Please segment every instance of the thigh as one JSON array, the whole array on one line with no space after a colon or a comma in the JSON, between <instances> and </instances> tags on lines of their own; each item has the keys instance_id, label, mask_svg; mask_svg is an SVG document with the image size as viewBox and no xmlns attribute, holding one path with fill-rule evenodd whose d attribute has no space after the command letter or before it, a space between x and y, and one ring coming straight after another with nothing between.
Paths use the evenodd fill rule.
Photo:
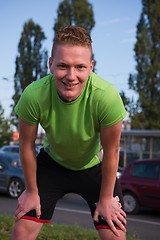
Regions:
<instances>
[{"instance_id":1,"label":"thigh","mask_svg":"<svg viewBox=\"0 0 160 240\"><path fill-rule=\"evenodd\" d=\"M87 171L81 174L82 176L79 181L81 186L79 192L76 192L79 194L86 200L90 208L91 214L93 218L96 207L96 204L99 200L100 191L101 187L101 178L102 180L101 171L101 163L90 169L86 170ZM119 197L122 208L124 211L124 206L122 192L119 183L118 179L117 178L115 182L114 193L114 197L117 196ZM104 218L99 217L99 222L95 222L94 220L94 224L97 230L98 229L104 228L108 229L109 227L107 222L102 219ZM118 227L115 223L115 227L118 228Z\"/></svg>"},{"instance_id":2,"label":"thigh","mask_svg":"<svg viewBox=\"0 0 160 240\"><path fill-rule=\"evenodd\" d=\"M57 200L61 198L62 196L66 194L66 185L65 170L54 161L48 154L43 151L41 151L39 155L37 157L37 183L41 206L41 215L40 219L37 219L35 210L31 210L28 214L27 212L26 216L23 218L32 219L38 222L42 222L45 223L50 222L51 219L54 211Z\"/></svg>"}]
</instances>

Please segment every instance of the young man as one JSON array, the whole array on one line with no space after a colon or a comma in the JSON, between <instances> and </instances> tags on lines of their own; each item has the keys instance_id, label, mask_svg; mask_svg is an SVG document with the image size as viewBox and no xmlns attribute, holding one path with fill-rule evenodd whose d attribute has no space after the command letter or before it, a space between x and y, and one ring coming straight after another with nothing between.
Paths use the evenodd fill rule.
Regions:
<instances>
[{"instance_id":1,"label":"young man","mask_svg":"<svg viewBox=\"0 0 160 240\"><path fill-rule=\"evenodd\" d=\"M116 178L119 156L119 147L122 119L127 115L120 97L113 85L102 79L92 72L94 64L92 57L92 48L90 35L84 29L74 26L69 26L62 29L56 34L53 45L51 58L49 60L50 75L31 84L24 91L15 109L19 119L20 149L20 156L26 185L26 189L19 198L15 214L16 218L16 222L11 239L14 240L31 240L36 238L44 222L50 222L57 200L66 194L71 192L79 194L88 202L95 226L99 233L100 239L125 239L125 234L126 216L123 210L123 202L121 192ZM39 122L44 129L46 133L44 148L36 158L34 145L37 134L37 130ZM103 148L103 158L102 164L97 155L100 148L100 142Z\"/></svg>"}]
</instances>

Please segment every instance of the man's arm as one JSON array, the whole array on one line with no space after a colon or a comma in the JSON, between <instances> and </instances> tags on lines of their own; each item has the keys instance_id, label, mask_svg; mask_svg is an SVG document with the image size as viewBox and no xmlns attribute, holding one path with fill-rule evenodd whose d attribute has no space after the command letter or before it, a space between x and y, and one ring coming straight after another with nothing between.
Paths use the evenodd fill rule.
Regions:
<instances>
[{"instance_id":1,"label":"man's arm","mask_svg":"<svg viewBox=\"0 0 160 240\"><path fill-rule=\"evenodd\" d=\"M122 223L126 224L126 220L123 218L126 216L123 210L119 208L118 202L113 196L114 187L115 183L119 160L119 144L120 140L121 130L122 121L120 121L120 122L110 127L106 128L101 128L100 133L101 142L103 149L104 152L102 164L102 178L101 189L99 199L95 213L94 218L95 221L98 221L98 216L100 216L104 218L108 223L111 228L111 229L117 236L119 235L115 227L114 226L113 221L124 231L125 231L125 227Z\"/></svg>"},{"instance_id":2,"label":"man's arm","mask_svg":"<svg viewBox=\"0 0 160 240\"><path fill-rule=\"evenodd\" d=\"M37 132L38 126L36 125L30 125L19 119L19 130L20 150L20 157L24 176L25 180L25 185L26 189L19 198L17 208L15 213L16 219L17 220L18 220L29 211L32 209L36 209L37 218L38 216L39 218L41 213L40 208L40 203L37 186L36 179L36 170L37 166L36 162L35 145L35 141L37 136Z\"/></svg>"}]
</instances>

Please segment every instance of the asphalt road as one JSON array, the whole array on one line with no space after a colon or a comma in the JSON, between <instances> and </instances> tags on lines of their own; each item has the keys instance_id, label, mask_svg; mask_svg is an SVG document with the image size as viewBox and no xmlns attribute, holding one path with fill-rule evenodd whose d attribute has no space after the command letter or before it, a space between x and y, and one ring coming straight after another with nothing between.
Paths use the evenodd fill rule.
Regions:
<instances>
[{"instance_id":1,"label":"asphalt road","mask_svg":"<svg viewBox=\"0 0 160 240\"><path fill-rule=\"evenodd\" d=\"M88 206L82 198L74 194L69 194L66 196L57 203L56 209L53 217L51 221L54 223L72 225L77 224L85 228L89 228L94 229ZM129 235L134 236L138 235L141 240L160 240L160 212L155 212L143 210L137 215L127 215L127 231ZM8 214L13 215L16 207L17 200L9 198L9 197L0 193L0 214Z\"/></svg>"}]
</instances>

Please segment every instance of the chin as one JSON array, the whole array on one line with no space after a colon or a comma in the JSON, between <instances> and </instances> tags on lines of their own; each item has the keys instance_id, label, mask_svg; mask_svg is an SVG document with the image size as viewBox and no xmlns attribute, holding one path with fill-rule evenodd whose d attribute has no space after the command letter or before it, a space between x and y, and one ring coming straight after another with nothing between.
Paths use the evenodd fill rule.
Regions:
<instances>
[{"instance_id":1,"label":"chin","mask_svg":"<svg viewBox=\"0 0 160 240\"><path fill-rule=\"evenodd\" d=\"M70 102L74 101L76 98L72 97L67 97L66 96L65 101Z\"/></svg>"},{"instance_id":2,"label":"chin","mask_svg":"<svg viewBox=\"0 0 160 240\"><path fill-rule=\"evenodd\" d=\"M60 97L62 101L66 102L70 102L75 100L74 97L70 96L62 95L64 96L60 95L62 96L59 95L59 97Z\"/></svg>"},{"instance_id":3,"label":"chin","mask_svg":"<svg viewBox=\"0 0 160 240\"><path fill-rule=\"evenodd\" d=\"M78 92L79 93L75 93L74 91L74 93L70 91L71 92L67 91L69 92L64 92L60 94L60 97L63 101L70 102L75 100L82 94Z\"/></svg>"}]
</instances>

